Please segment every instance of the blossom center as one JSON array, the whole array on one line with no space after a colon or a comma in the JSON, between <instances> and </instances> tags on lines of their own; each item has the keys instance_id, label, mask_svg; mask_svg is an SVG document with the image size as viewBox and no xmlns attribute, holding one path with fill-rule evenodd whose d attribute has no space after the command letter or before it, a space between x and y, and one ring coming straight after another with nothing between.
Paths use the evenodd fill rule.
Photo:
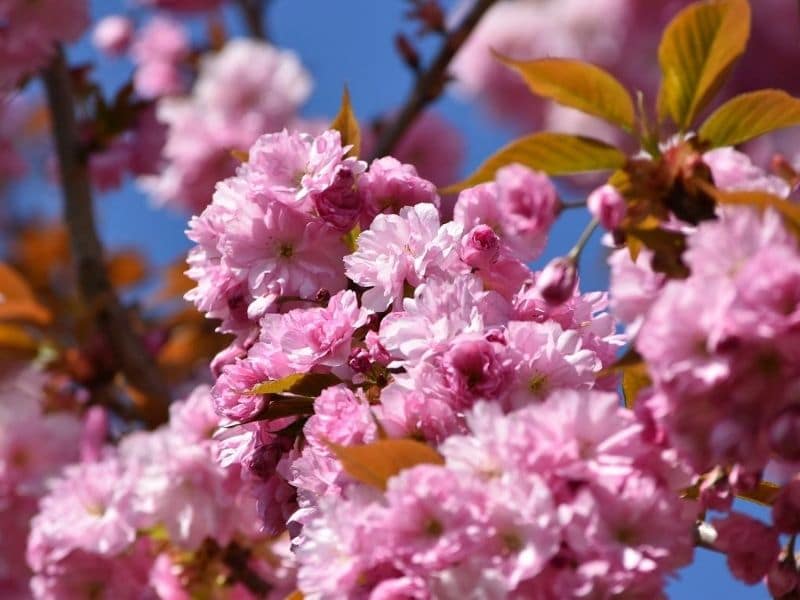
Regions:
<instances>
[{"instance_id":1,"label":"blossom center","mask_svg":"<svg viewBox=\"0 0 800 600\"><path fill-rule=\"evenodd\" d=\"M444 528L442 524L437 520L432 518L425 523L424 529L425 533L431 537L438 537L444 532Z\"/></svg>"}]
</instances>

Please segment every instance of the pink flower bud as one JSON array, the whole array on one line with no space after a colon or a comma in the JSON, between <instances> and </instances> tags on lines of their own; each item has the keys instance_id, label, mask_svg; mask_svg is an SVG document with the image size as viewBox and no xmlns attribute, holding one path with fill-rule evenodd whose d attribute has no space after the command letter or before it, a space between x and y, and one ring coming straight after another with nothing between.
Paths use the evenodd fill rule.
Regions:
<instances>
[{"instance_id":1,"label":"pink flower bud","mask_svg":"<svg viewBox=\"0 0 800 600\"><path fill-rule=\"evenodd\" d=\"M366 373L371 367L371 362L369 352L366 348L360 347L352 350L348 359L348 365L355 373Z\"/></svg>"},{"instance_id":2,"label":"pink flower bud","mask_svg":"<svg viewBox=\"0 0 800 600\"><path fill-rule=\"evenodd\" d=\"M481 224L476 226L463 237L459 249L459 256L468 266L478 269L487 269L498 260L501 246L500 239L494 231L489 226Z\"/></svg>"},{"instance_id":3,"label":"pink flower bud","mask_svg":"<svg viewBox=\"0 0 800 600\"><path fill-rule=\"evenodd\" d=\"M362 194L357 190L355 173L345 165L338 168L332 184L323 190L312 192L311 199L320 217L336 229L346 231L352 228L359 216L363 202Z\"/></svg>"},{"instance_id":4,"label":"pink flower bud","mask_svg":"<svg viewBox=\"0 0 800 600\"><path fill-rule=\"evenodd\" d=\"M536 281L536 289L538 293L548 304L559 305L571 298L577 285L577 268L574 260L566 257L559 257L551 261L539 274Z\"/></svg>"},{"instance_id":5,"label":"pink flower bud","mask_svg":"<svg viewBox=\"0 0 800 600\"><path fill-rule=\"evenodd\" d=\"M780 547L777 532L760 521L740 513L733 513L723 519L715 520L713 524L717 531L718 537L715 546L726 554L729 568L735 577L749 584L756 584L765 576L775 562L780 551Z\"/></svg>"},{"instance_id":6,"label":"pink flower bud","mask_svg":"<svg viewBox=\"0 0 800 600\"><path fill-rule=\"evenodd\" d=\"M136 71L134 75L134 88L139 95L146 99L154 99L162 96L179 94L184 91L185 83L180 71L176 65L166 61L153 61L142 64Z\"/></svg>"},{"instance_id":7,"label":"pink flower bud","mask_svg":"<svg viewBox=\"0 0 800 600\"><path fill-rule=\"evenodd\" d=\"M104 18L98 22L94 30L92 37L93 44L102 52L111 56L118 56L126 52L129 47L133 37L134 28L131 20L125 17L118 15L113 15Z\"/></svg>"},{"instance_id":8,"label":"pink flower bud","mask_svg":"<svg viewBox=\"0 0 800 600\"><path fill-rule=\"evenodd\" d=\"M777 455L786 460L792 462L800 461L800 407L794 406L785 409L777 415L769 429L769 441L770 447Z\"/></svg>"},{"instance_id":9,"label":"pink flower bud","mask_svg":"<svg viewBox=\"0 0 800 600\"><path fill-rule=\"evenodd\" d=\"M620 225L626 213L626 206L625 199L614 186L607 184L594 190L589 196L587 202L588 209L591 213L600 223L606 230L614 230Z\"/></svg>"},{"instance_id":10,"label":"pink flower bud","mask_svg":"<svg viewBox=\"0 0 800 600\"><path fill-rule=\"evenodd\" d=\"M780 491L772 507L773 524L780 532L792 534L800 532L800 479L794 479L783 487Z\"/></svg>"},{"instance_id":11,"label":"pink flower bud","mask_svg":"<svg viewBox=\"0 0 800 600\"><path fill-rule=\"evenodd\" d=\"M773 598L785 598L800 586L800 575L795 567L789 561L781 561L774 564L767 575L766 584L769 592Z\"/></svg>"}]
</instances>

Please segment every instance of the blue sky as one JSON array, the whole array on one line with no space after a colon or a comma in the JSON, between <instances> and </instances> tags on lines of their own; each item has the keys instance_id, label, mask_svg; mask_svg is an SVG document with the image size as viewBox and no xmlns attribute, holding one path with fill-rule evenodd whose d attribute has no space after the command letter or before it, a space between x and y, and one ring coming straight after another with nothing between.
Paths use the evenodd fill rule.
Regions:
<instances>
[{"instance_id":1,"label":"blue sky","mask_svg":"<svg viewBox=\"0 0 800 600\"><path fill-rule=\"evenodd\" d=\"M315 78L315 90L304 112L308 116L335 115L343 85L348 84L358 117L366 119L399 106L411 86L411 77L394 52L392 37L402 26L402 15L408 5L400 0L274 0L269 17L269 30L276 44L295 49ZM130 182L121 190L98 198L98 213L102 236L109 246L134 245L145 248L155 262L163 264L185 252L189 245L183 234L187 217L153 207ZM731 579L721 556L700 549L694 565L681 572L679 580L671 585L668 591L670 598L691 599L723 598L734 600L760 599L768 596L761 586L748 587ZM467 170L473 168L484 158L513 137L513 133L487 120L478 108L449 95L437 104L437 109L457 125L467 139ZM557 226L543 261L569 249L589 217L579 211L569 211ZM596 235L594 245L585 253L582 268L582 287L586 290L602 288L608 279ZM28 181L19 188L15 202L18 206L57 207L56 190L40 181ZM112 89L128 76L130 70L124 63L106 60L101 63L99 73L103 84ZM120 12L127 4L119 0L92 0L95 17ZM87 59L91 54L91 47L84 41L71 50L72 60ZM233 13L227 17L233 31L240 31L240 24ZM745 506L748 511L766 519L765 510Z\"/></svg>"}]
</instances>

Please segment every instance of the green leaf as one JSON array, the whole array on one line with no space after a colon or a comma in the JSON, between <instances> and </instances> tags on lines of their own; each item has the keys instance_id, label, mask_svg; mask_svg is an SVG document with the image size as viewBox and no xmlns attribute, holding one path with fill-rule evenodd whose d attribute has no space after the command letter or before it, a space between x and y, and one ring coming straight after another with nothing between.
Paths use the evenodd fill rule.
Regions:
<instances>
[{"instance_id":1,"label":"green leaf","mask_svg":"<svg viewBox=\"0 0 800 600\"><path fill-rule=\"evenodd\" d=\"M341 463L345 471L349 475L358 481L384 490L389 479L404 470L420 464L445 464L442 456L427 444L409 439L386 439L364 445L352 446L342 446L337 444L329 443L329 447Z\"/></svg>"},{"instance_id":2,"label":"green leaf","mask_svg":"<svg viewBox=\"0 0 800 600\"><path fill-rule=\"evenodd\" d=\"M763 210L771 207L782 215L786 224L796 235L800 236L800 205L793 203L782 198L765 192L753 191L724 192L709 185L705 188L719 204L728 205L738 205L751 206Z\"/></svg>"},{"instance_id":3,"label":"green leaf","mask_svg":"<svg viewBox=\"0 0 800 600\"><path fill-rule=\"evenodd\" d=\"M521 138L504 147L482 164L472 175L462 182L452 185L439 191L443 194L455 193L464 189L493 179L497 170L513 163L519 163L532 169L542 171L550 175L562 175L587 172L618 169L624 166L627 160L626 155L618 149L601 141L591 138L551 132L542 132Z\"/></svg>"},{"instance_id":4,"label":"green leaf","mask_svg":"<svg viewBox=\"0 0 800 600\"><path fill-rule=\"evenodd\" d=\"M343 241L348 249L351 253L356 252L358 248L357 243L358 237L360 236L361 230L360 225L357 223L350 231L343 236Z\"/></svg>"},{"instance_id":5,"label":"green leaf","mask_svg":"<svg viewBox=\"0 0 800 600\"><path fill-rule=\"evenodd\" d=\"M306 375L305 373L296 373L277 380L267 381L256 385L251 389L251 393L258 395L269 394L275 394L290 391L292 387L300 382Z\"/></svg>"},{"instance_id":6,"label":"green leaf","mask_svg":"<svg viewBox=\"0 0 800 600\"><path fill-rule=\"evenodd\" d=\"M236 160L241 163L245 163L249 161L249 151L247 151L236 149L231 149L229 152L231 156Z\"/></svg>"},{"instance_id":7,"label":"green leaf","mask_svg":"<svg viewBox=\"0 0 800 600\"><path fill-rule=\"evenodd\" d=\"M662 74L662 80L658 101L658 112L662 121L668 114L682 131L689 128L700 111L708 104L725 80L736 61L745 50L750 30L750 7L747 0L719 0L711 2L696 2L679 13L666 28L659 47L658 56Z\"/></svg>"},{"instance_id":8,"label":"green leaf","mask_svg":"<svg viewBox=\"0 0 800 600\"><path fill-rule=\"evenodd\" d=\"M633 130L635 118L634 103L628 92L611 74L600 68L591 64L576 60L560 58L548 58L529 61L516 61L495 52L497 58L520 73L533 93L588 114L599 117L628 131Z\"/></svg>"},{"instance_id":9,"label":"green leaf","mask_svg":"<svg viewBox=\"0 0 800 600\"><path fill-rule=\"evenodd\" d=\"M163 524L158 524L151 527L142 529L137 532L140 535L148 537L152 540L158 542L170 542L170 535L168 530Z\"/></svg>"},{"instance_id":10,"label":"green leaf","mask_svg":"<svg viewBox=\"0 0 800 600\"><path fill-rule=\"evenodd\" d=\"M655 271L664 273L673 278L685 278L690 272L682 260L682 255L686 247L686 239L684 234L677 232L659 228L647 229L639 227L634 227L626 230L627 242L635 261L634 254L638 254L637 248L643 246L653 251L652 267Z\"/></svg>"},{"instance_id":11,"label":"green leaf","mask_svg":"<svg viewBox=\"0 0 800 600\"><path fill-rule=\"evenodd\" d=\"M737 497L764 506L772 506L781 488L778 485L768 481L761 481L755 489L737 494Z\"/></svg>"},{"instance_id":12,"label":"green leaf","mask_svg":"<svg viewBox=\"0 0 800 600\"><path fill-rule=\"evenodd\" d=\"M632 344L613 364L600 371L597 375L598 378L607 376L622 371L626 368L633 367L643 364L644 360Z\"/></svg>"},{"instance_id":13,"label":"green leaf","mask_svg":"<svg viewBox=\"0 0 800 600\"><path fill-rule=\"evenodd\" d=\"M48 325L53 319L52 313L43 305L38 302L31 287L21 274L8 265L0 262L0 321L23 321L42 326Z\"/></svg>"},{"instance_id":14,"label":"green leaf","mask_svg":"<svg viewBox=\"0 0 800 600\"><path fill-rule=\"evenodd\" d=\"M643 363L629 366L623 368L622 383L622 388L625 404L627 408L633 408L636 400L640 391L650 386L652 381L648 373L647 366Z\"/></svg>"},{"instance_id":15,"label":"green leaf","mask_svg":"<svg viewBox=\"0 0 800 600\"><path fill-rule=\"evenodd\" d=\"M626 352L611 365L598 373L598 378L608 376L620 372L622 373L622 391L626 407L633 408L638 393L644 388L649 387L652 383L648 373L647 367L642 356L641 356L632 345Z\"/></svg>"},{"instance_id":16,"label":"green leaf","mask_svg":"<svg viewBox=\"0 0 800 600\"><path fill-rule=\"evenodd\" d=\"M341 140L342 146L346 146L350 145L351 148L346 155L357 157L360 152L361 140L360 127L352 109L349 92L346 86L343 92L340 110L332 122L330 128L338 130L341 135Z\"/></svg>"},{"instance_id":17,"label":"green leaf","mask_svg":"<svg viewBox=\"0 0 800 600\"><path fill-rule=\"evenodd\" d=\"M271 420L291 416L313 415L314 411L314 398L299 398L275 396L269 403L265 410L260 411L257 420Z\"/></svg>"},{"instance_id":18,"label":"green leaf","mask_svg":"<svg viewBox=\"0 0 800 600\"><path fill-rule=\"evenodd\" d=\"M278 380L268 381L258 384L251 389L251 393L259 395L289 393L313 397L317 395L324 389L341 382L341 380L332 374L316 373L297 373L285 377Z\"/></svg>"},{"instance_id":19,"label":"green leaf","mask_svg":"<svg viewBox=\"0 0 800 600\"><path fill-rule=\"evenodd\" d=\"M800 125L800 99L794 98L782 90L766 89L739 95L722 105L703 123L698 132L702 141L710 143L711 147L730 146L738 144L775 130Z\"/></svg>"}]
</instances>

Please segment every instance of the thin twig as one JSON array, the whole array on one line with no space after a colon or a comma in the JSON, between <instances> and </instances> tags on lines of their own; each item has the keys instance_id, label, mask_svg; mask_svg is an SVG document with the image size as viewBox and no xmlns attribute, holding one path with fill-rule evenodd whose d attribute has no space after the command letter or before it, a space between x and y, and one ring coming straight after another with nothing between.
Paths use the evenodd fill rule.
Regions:
<instances>
[{"instance_id":1,"label":"thin twig","mask_svg":"<svg viewBox=\"0 0 800 600\"><path fill-rule=\"evenodd\" d=\"M148 400L139 408L143 418L149 425L154 426L166 420L168 414L169 390L140 339L133 330L125 310L115 293L107 274L102 246L96 228L86 154L79 139L70 74L62 51L59 47L50 65L42 73L52 118L52 127L60 170L65 224L69 233L72 256L76 267L80 294L95 318L98 330L107 336L116 359L129 384L145 396Z\"/></svg>"},{"instance_id":2,"label":"thin twig","mask_svg":"<svg viewBox=\"0 0 800 600\"><path fill-rule=\"evenodd\" d=\"M443 38L442 45L430 66L417 77L416 84L406 102L394 120L382 130L372 158L378 158L389 154L426 106L440 96L447 81L447 68L458 51L468 38L482 17L497 0L475 0L474 5L457 26Z\"/></svg>"},{"instance_id":3,"label":"thin twig","mask_svg":"<svg viewBox=\"0 0 800 600\"><path fill-rule=\"evenodd\" d=\"M585 200L580 200L576 201L562 201L560 205L560 210L562 211L576 209L583 209L587 208L587 204Z\"/></svg>"},{"instance_id":4,"label":"thin twig","mask_svg":"<svg viewBox=\"0 0 800 600\"><path fill-rule=\"evenodd\" d=\"M266 4L269 0L236 0L243 17L250 35L255 38L264 41L269 41L269 36L267 32L264 20Z\"/></svg>"},{"instance_id":5,"label":"thin twig","mask_svg":"<svg viewBox=\"0 0 800 600\"><path fill-rule=\"evenodd\" d=\"M595 218L593 218L583 231L578 240L568 254L567 257L575 261L579 260L580 256L595 230L599 227L599 221Z\"/></svg>"}]
</instances>

